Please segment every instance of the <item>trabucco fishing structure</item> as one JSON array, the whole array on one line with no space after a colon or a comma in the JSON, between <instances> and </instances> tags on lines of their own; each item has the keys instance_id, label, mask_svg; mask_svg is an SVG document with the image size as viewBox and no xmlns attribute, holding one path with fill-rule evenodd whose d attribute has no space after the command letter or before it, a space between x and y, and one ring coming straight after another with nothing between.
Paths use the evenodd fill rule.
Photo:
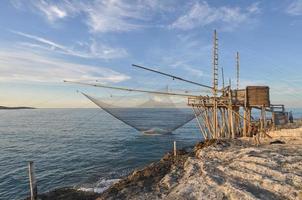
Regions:
<instances>
[{"instance_id":1,"label":"trabucco fishing structure","mask_svg":"<svg viewBox=\"0 0 302 200\"><path fill-rule=\"evenodd\" d=\"M252 110L259 110L260 115L257 121L259 128L261 137L270 136L265 132L270 128L274 128L275 126L288 123L288 114L285 110L284 105L274 105L270 103L270 91L268 86L247 86L244 88L239 88L239 76L240 64L238 51L236 54L236 70L237 80L235 89L231 88L231 83L225 86L224 76L222 67L222 88L218 89L219 73L218 41L215 29L213 39L213 56L212 58L213 82L212 86L199 83L143 66L134 64L131 66L168 77L177 80L193 84L211 91L211 95L195 95L184 92L157 91L111 86L95 83L88 83L63 80L65 82L122 91L152 94L153 96L165 97L165 103L161 100L161 104L155 103L156 101L152 98L143 103L139 107L145 109L139 117L135 118L135 114L128 110L125 110L121 107L116 107L84 93L81 93L105 111L126 124L138 130L146 133L151 132L171 132L182 126L194 118L196 118L199 129L205 139L216 138L232 138L253 136L250 132L252 126L256 123L252 116ZM183 97L187 98L187 107L192 109L190 112L185 112L175 106L173 111L170 107L159 105L173 105L169 99L170 97ZM150 117L156 108L163 110L155 117ZM266 113L271 112L271 119L267 121ZM141 123L141 120L146 120L148 123ZM148 115L143 115L144 112L148 112ZM152 105L149 101L153 101Z\"/></svg>"}]
</instances>

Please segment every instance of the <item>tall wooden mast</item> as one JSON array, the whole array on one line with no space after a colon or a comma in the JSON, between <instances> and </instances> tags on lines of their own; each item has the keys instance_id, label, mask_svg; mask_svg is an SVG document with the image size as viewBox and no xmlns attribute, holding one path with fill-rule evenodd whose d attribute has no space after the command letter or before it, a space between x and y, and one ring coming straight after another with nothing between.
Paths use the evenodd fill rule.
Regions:
<instances>
[{"instance_id":1,"label":"tall wooden mast","mask_svg":"<svg viewBox=\"0 0 302 200\"><path fill-rule=\"evenodd\" d=\"M239 88L239 83L240 69L240 63L239 56L239 52L237 52L236 55L236 66L237 70L236 68L237 74L237 91Z\"/></svg>"},{"instance_id":2,"label":"tall wooden mast","mask_svg":"<svg viewBox=\"0 0 302 200\"><path fill-rule=\"evenodd\" d=\"M222 86L223 90L225 87L225 83L224 74L224 70L222 66L221 70L222 80Z\"/></svg>"},{"instance_id":3,"label":"tall wooden mast","mask_svg":"<svg viewBox=\"0 0 302 200\"><path fill-rule=\"evenodd\" d=\"M218 74L219 76L218 67L218 43L217 34L216 30L214 30L213 47L213 98L213 118L214 132L214 136L215 138L219 137L218 132L218 119L217 104L217 100L218 82Z\"/></svg>"}]
</instances>

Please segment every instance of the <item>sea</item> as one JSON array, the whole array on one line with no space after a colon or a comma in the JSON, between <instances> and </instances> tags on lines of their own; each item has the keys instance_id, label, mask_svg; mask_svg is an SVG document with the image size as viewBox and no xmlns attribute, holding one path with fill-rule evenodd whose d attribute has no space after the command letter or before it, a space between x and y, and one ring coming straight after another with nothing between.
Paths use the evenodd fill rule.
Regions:
<instances>
[{"instance_id":1,"label":"sea","mask_svg":"<svg viewBox=\"0 0 302 200\"><path fill-rule=\"evenodd\" d=\"M15 200L23 199L29 196L28 162L33 160L38 187L38 192L43 193L56 188L67 187L73 187L81 190L101 192L122 177L127 175L136 168L141 168L152 162L159 160L165 153L172 150L174 140L177 144L177 148L181 148L191 146L203 139L194 119L182 127L168 134L144 134L125 124L98 108L78 108L76 109L40 109L18 110L0 110L0 200ZM149 118L150 122L157 115L153 115Z\"/></svg>"},{"instance_id":2,"label":"sea","mask_svg":"<svg viewBox=\"0 0 302 200\"><path fill-rule=\"evenodd\" d=\"M40 109L18 110L0 110L0 200L13 200L23 199L29 196L28 161L34 161L35 172L38 186L38 192L43 193L56 188L67 187L73 187L79 190L101 192L122 177L127 175L137 168L141 168L152 162L159 160L166 152L172 151L174 140L177 144L177 148L182 148L192 146L203 139L197 127L195 119L169 134L144 134L123 123L102 110L97 108L83 109L76 109ZM293 109L294 118L302 118L302 109ZM149 116L144 115L150 122L158 120L156 113ZM137 120L133 112L131 113L133 120Z\"/></svg>"}]
</instances>

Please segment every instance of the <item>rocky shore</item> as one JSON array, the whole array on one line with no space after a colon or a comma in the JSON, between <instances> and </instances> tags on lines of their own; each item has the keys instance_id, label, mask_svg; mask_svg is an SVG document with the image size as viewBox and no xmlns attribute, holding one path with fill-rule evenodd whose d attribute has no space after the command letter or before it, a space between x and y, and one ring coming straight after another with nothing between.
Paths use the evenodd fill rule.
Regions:
<instances>
[{"instance_id":1,"label":"rocky shore","mask_svg":"<svg viewBox=\"0 0 302 200\"><path fill-rule=\"evenodd\" d=\"M188 149L178 150L176 158L169 152L159 161L151 164L140 170L136 170L128 176L114 184L101 194L79 191L75 189L65 188L55 190L40 196L42 200L80 199L89 200L95 199L99 200L116 199L171 199L175 200L180 199L284 199L294 199L298 200L302 199L302 137L298 137L302 134L302 128L283 131L271 133L274 137L271 139L262 140L261 146L256 147L250 138L245 138L234 140L211 140L199 143L193 149Z\"/></svg>"}]
</instances>

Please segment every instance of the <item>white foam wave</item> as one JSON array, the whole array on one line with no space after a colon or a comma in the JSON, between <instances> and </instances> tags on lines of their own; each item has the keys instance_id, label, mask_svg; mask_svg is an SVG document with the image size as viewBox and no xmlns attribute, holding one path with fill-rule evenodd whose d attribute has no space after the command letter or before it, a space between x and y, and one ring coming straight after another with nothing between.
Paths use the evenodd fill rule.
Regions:
<instances>
[{"instance_id":1,"label":"white foam wave","mask_svg":"<svg viewBox=\"0 0 302 200\"><path fill-rule=\"evenodd\" d=\"M78 190L82 191L89 192L101 193L108 189L110 186L118 182L121 179L100 179L97 183L93 184L94 185L86 186L87 185L79 187Z\"/></svg>"}]
</instances>

